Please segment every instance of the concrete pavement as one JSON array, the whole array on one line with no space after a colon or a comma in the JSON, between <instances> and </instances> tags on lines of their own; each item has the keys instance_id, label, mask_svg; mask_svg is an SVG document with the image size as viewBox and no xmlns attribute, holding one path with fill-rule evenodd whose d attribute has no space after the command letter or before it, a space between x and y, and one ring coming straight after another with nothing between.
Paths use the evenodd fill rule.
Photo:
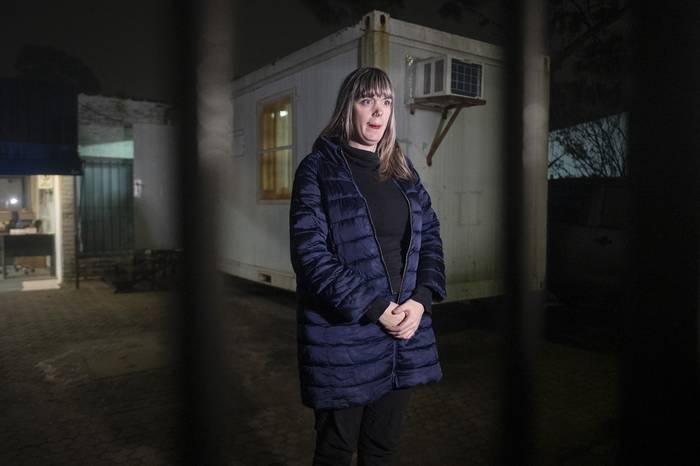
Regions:
<instances>
[{"instance_id":1,"label":"concrete pavement","mask_svg":"<svg viewBox=\"0 0 700 466\"><path fill-rule=\"evenodd\" d=\"M152 465L181 464L177 437L181 424L180 384L173 327L174 294L162 292L115 293L96 281L77 289L0 293L0 407L0 465ZM232 382L230 407L221 407L232 420L230 438L225 441L229 465L309 465L313 446L313 414L299 403L296 363L294 294L227 277L224 288L226 351ZM495 330L499 312L491 303L437 305L434 312L440 353L445 375L443 382L414 390L396 465L493 465L498 458L500 381L503 339ZM617 360L613 350L582 324L572 328L563 324L547 329L548 340L542 343L536 366L537 465L589 465L614 464L616 419ZM558 309L558 320L566 310Z\"/></svg>"}]
</instances>

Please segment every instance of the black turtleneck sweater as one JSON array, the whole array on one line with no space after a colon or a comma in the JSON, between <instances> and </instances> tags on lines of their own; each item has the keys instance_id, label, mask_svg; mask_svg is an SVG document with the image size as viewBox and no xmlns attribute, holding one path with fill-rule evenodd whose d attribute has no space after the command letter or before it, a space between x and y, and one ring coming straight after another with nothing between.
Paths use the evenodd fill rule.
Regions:
<instances>
[{"instance_id":1,"label":"black turtleneck sweater","mask_svg":"<svg viewBox=\"0 0 700 466\"><path fill-rule=\"evenodd\" d=\"M410 239L409 208L408 203L403 194L391 179L380 181L378 173L379 159L377 153L355 148L343 143L342 148L351 170L354 179L360 191L367 201L371 218L390 280L391 288L394 294L399 292L405 264L405 259ZM384 297L379 297L371 305L365 315L375 323L390 303ZM427 287L417 286L411 298L423 305L426 312L431 312L431 292Z\"/></svg>"}]
</instances>

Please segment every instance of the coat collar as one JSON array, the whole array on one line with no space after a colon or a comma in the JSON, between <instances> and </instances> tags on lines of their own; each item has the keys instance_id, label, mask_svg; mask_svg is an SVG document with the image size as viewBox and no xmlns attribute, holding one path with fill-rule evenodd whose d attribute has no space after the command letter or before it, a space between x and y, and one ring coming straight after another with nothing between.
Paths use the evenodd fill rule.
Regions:
<instances>
[{"instance_id":1,"label":"coat collar","mask_svg":"<svg viewBox=\"0 0 700 466\"><path fill-rule=\"evenodd\" d=\"M316 140L313 146L313 152L321 152L326 160L334 165L341 167L348 176L353 177L349 169L342 153L342 145L339 139L337 138L321 135ZM410 181L398 179L394 178L394 181L404 193L411 191L414 187Z\"/></svg>"},{"instance_id":2,"label":"coat collar","mask_svg":"<svg viewBox=\"0 0 700 466\"><path fill-rule=\"evenodd\" d=\"M343 159L342 151L340 141L336 138L322 135L317 138L313 146L312 152L320 152L324 155L325 159L339 165L345 166L345 162Z\"/></svg>"}]
</instances>

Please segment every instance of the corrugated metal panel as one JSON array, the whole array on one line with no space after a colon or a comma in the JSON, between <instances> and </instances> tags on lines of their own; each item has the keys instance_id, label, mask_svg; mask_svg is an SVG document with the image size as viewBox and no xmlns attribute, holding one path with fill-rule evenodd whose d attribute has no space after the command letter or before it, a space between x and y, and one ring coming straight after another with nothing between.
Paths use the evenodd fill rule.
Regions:
<instances>
[{"instance_id":1,"label":"corrugated metal panel","mask_svg":"<svg viewBox=\"0 0 700 466\"><path fill-rule=\"evenodd\" d=\"M80 219L80 253L84 255L96 255L118 253L129 251L133 248L134 229L133 214L132 160L96 158L84 158L84 175L77 178L77 200Z\"/></svg>"}]
</instances>

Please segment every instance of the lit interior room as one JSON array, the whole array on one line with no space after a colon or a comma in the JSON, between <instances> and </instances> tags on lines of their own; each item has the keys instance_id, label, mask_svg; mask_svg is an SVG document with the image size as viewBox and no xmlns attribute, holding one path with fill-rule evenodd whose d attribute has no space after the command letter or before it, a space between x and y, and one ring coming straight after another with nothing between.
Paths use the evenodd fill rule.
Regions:
<instances>
[{"instance_id":1,"label":"lit interior room","mask_svg":"<svg viewBox=\"0 0 700 466\"><path fill-rule=\"evenodd\" d=\"M56 273L55 234L56 218L54 193L57 180L55 175L34 175L30 176L0 176L0 264L1 268L0 280L9 281L54 278Z\"/></svg>"}]
</instances>

